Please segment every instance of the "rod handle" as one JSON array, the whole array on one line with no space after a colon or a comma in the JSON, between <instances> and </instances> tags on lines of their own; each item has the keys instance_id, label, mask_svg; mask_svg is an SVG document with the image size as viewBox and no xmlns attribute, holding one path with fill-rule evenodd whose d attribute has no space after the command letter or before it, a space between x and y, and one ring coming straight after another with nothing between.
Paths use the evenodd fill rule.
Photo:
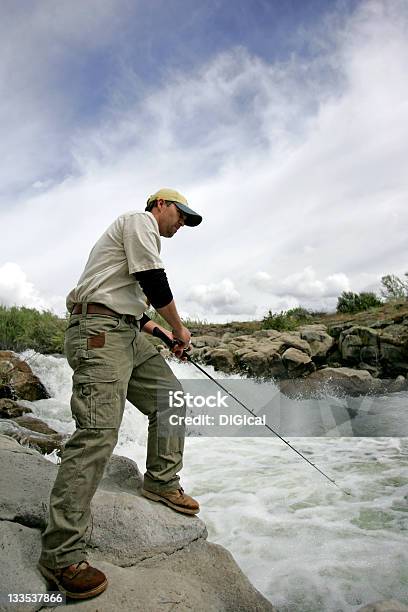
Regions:
<instances>
[{"instance_id":1,"label":"rod handle","mask_svg":"<svg viewBox=\"0 0 408 612\"><path fill-rule=\"evenodd\" d=\"M176 341L178 340L173 340L168 337L160 328L156 327L154 327L152 331L152 335L158 338L164 342L171 350L180 343ZM190 357L186 351L187 350L184 350L182 356L182 357L187 359L189 361Z\"/></svg>"},{"instance_id":2,"label":"rod handle","mask_svg":"<svg viewBox=\"0 0 408 612\"><path fill-rule=\"evenodd\" d=\"M176 346L177 342L176 341L169 338L160 328L156 327L154 327L152 331L152 335L158 338L164 342L170 349L172 349Z\"/></svg>"}]
</instances>

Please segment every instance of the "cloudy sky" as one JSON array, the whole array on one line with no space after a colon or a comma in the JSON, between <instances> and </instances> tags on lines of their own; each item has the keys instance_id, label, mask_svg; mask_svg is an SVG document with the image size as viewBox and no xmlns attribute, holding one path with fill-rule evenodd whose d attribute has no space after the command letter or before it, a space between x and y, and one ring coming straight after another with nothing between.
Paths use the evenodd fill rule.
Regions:
<instances>
[{"instance_id":1,"label":"cloudy sky","mask_svg":"<svg viewBox=\"0 0 408 612\"><path fill-rule=\"evenodd\" d=\"M116 216L130 209L143 209L147 196L165 185L180 190L205 219L198 228L183 228L173 240L163 239L162 254L176 301L183 315L216 321L259 318L270 308L275 311L299 305L317 309L333 309L342 290L377 290L382 274L407 272L408 178L408 4L406 0L233 0L75 0L56 2L49 0L3 0L0 27L1 136L0 195L0 303L50 308L63 315L66 295L77 282L93 243Z\"/></svg>"}]
</instances>

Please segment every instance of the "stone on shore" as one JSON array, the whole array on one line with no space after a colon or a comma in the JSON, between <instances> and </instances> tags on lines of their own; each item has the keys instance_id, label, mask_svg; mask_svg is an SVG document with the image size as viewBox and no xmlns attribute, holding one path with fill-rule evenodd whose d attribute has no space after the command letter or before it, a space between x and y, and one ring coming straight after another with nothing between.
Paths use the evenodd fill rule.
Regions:
<instances>
[{"instance_id":1,"label":"stone on shore","mask_svg":"<svg viewBox=\"0 0 408 612\"><path fill-rule=\"evenodd\" d=\"M299 327L300 337L307 342L310 347L312 358L317 358L321 359L325 358L333 346L335 341L333 337L328 334L324 325L308 325Z\"/></svg>"},{"instance_id":2,"label":"stone on shore","mask_svg":"<svg viewBox=\"0 0 408 612\"><path fill-rule=\"evenodd\" d=\"M291 398L300 398L304 399L313 398L319 399L331 395L342 397L347 396L357 397L358 396L377 393L383 390L384 386L381 380L373 378L369 372L364 370L355 370L351 368L341 367L337 368L325 367L311 374L304 379L286 380L280 381L279 387L281 392Z\"/></svg>"},{"instance_id":3,"label":"stone on shore","mask_svg":"<svg viewBox=\"0 0 408 612\"><path fill-rule=\"evenodd\" d=\"M314 372L316 368L310 356L298 349L291 347L286 350L282 355L282 363L286 366L289 377L293 377L295 378L309 374L310 372Z\"/></svg>"},{"instance_id":4,"label":"stone on shore","mask_svg":"<svg viewBox=\"0 0 408 612\"><path fill-rule=\"evenodd\" d=\"M215 370L219 370L228 371L232 370L234 365L234 361L233 354L228 350L220 348L216 348L211 350L210 350L205 354L204 359L207 363L211 363Z\"/></svg>"},{"instance_id":5,"label":"stone on shore","mask_svg":"<svg viewBox=\"0 0 408 612\"><path fill-rule=\"evenodd\" d=\"M13 351L0 351L0 368L1 378L4 384L10 387L18 398L33 401L49 398L50 397L45 387L37 376L33 374L28 363L21 359Z\"/></svg>"},{"instance_id":6,"label":"stone on shore","mask_svg":"<svg viewBox=\"0 0 408 612\"><path fill-rule=\"evenodd\" d=\"M139 612L155 612L164 606L180 612L186 610L224 612L273 612L274 608L251 584L225 549L206 541L207 532L205 525L198 517L179 514L162 505L140 497L141 476L135 463L123 457L113 457L106 468L104 477L92 503L93 529L89 544L91 562L108 574L109 588L96 599L74 603L68 602L67 608L104 612L121 609ZM23 447L8 437L0 435L0 459L2 466L0 477L0 533L7 554L2 559L0 592L46 592L46 584L36 568L40 550L40 531L45 525L50 492L58 467L45 459L36 451ZM39 610L41 603L24 605L24 610Z\"/></svg>"}]
</instances>

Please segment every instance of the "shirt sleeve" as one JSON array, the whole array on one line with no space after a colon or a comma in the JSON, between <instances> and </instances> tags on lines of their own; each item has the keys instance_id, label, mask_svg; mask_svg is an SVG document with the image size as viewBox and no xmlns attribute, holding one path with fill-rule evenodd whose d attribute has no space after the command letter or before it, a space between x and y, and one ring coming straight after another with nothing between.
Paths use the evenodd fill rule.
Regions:
<instances>
[{"instance_id":1,"label":"shirt sleeve","mask_svg":"<svg viewBox=\"0 0 408 612\"><path fill-rule=\"evenodd\" d=\"M139 213L133 215L127 219L124 225L123 235L124 247L128 263L129 274L154 269L163 269L164 265L160 258L160 237L155 219L147 213Z\"/></svg>"},{"instance_id":2,"label":"shirt sleeve","mask_svg":"<svg viewBox=\"0 0 408 612\"><path fill-rule=\"evenodd\" d=\"M174 299L169 285L166 273L163 269L153 269L147 271L139 272L134 274L151 305L156 309L166 306Z\"/></svg>"}]
</instances>

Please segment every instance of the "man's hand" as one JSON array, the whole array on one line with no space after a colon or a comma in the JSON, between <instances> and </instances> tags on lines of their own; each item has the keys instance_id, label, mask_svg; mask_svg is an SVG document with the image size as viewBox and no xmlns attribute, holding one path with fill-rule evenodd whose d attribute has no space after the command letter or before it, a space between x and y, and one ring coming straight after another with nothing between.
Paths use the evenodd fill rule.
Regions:
<instances>
[{"instance_id":1,"label":"man's hand","mask_svg":"<svg viewBox=\"0 0 408 612\"><path fill-rule=\"evenodd\" d=\"M177 357L183 361L186 361L186 357L183 357L183 352L191 349L190 343L191 335L190 331L186 327L182 326L172 330L172 339L178 342L172 350L172 351Z\"/></svg>"}]
</instances>

